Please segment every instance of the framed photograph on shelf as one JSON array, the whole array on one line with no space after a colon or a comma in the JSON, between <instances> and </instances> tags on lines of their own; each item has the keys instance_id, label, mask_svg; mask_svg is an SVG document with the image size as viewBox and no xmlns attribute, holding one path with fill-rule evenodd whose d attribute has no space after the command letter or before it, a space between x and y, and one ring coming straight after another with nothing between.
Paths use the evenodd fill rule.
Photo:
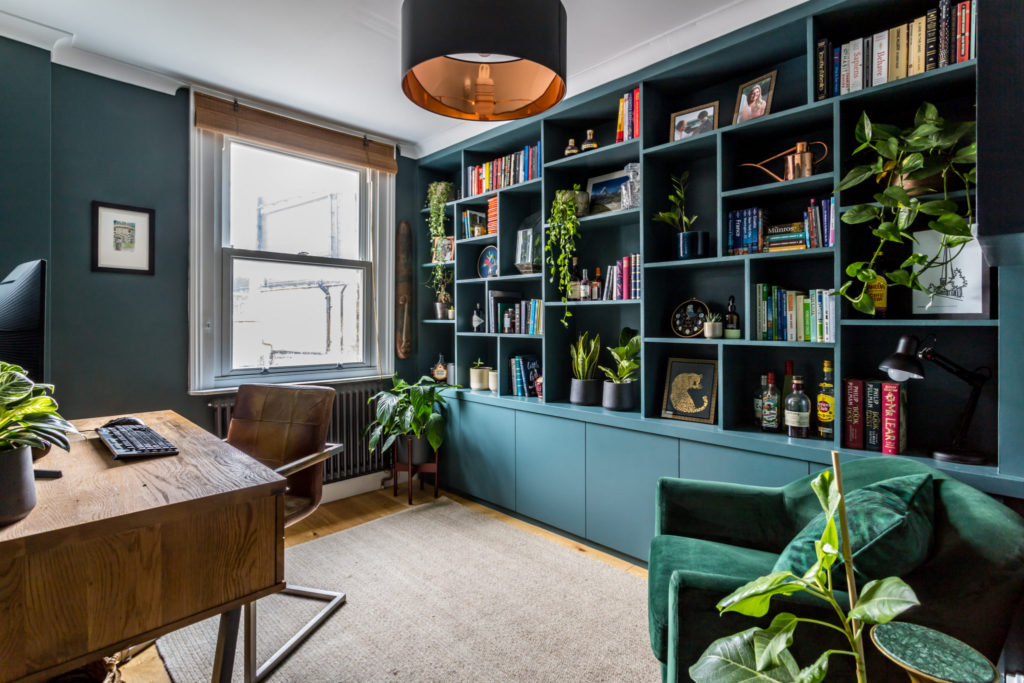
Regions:
<instances>
[{"instance_id":1,"label":"framed photograph on shelf","mask_svg":"<svg viewBox=\"0 0 1024 683\"><path fill-rule=\"evenodd\" d=\"M985 319L990 317L990 269L986 262L977 238L977 223L971 228L975 239L959 247L941 249L940 261L950 261L940 267L932 268L919 277L921 282L931 293L912 290L912 313L914 317L933 318L968 318ZM942 234L932 230L924 230L913 234L917 242L914 250L931 256L940 252Z\"/></svg>"},{"instance_id":2,"label":"framed photograph on shelf","mask_svg":"<svg viewBox=\"0 0 1024 683\"><path fill-rule=\"evenodd\" d=\"M670 141L677 141L718 129L718 120L719 100L671 114L671 120Z\"/></svg>"},{"instance_id":3,"label":"framed photograph on shelf","mask_svg":"<svg viewBox=\"0 0 1024 683\"><path fill-rule=\"evenodd\" d=\"M155 213L154 209L92 201L92 254L91 271L154 275L155 259L154 231L155 227Z\"/></svg>"},{"instance_id":4,"label":"framed photograph on shelf","mask_svg":"<svg viewBox=\"0 0 1024 683\"><path fill-rule=\"evenodd\" d=\"M618 211L622 209L622 195L623 185L630 179L627 171L621 170L588 179L587 190L590 197L589 215L607 212Z\"/></svg>"},{"instance_id":5,"label":"framed photograph on shelf","mask_svg":"<svg viewBox=\"0 0 1024 683\"><path fill-rule=\"evenodd\" d=\"M717 416L716 408L717 398L717 360L670 358L668 364L661 416L665 418L708 424L715 424Z\"/></svg>"},{"instance_id":6,"label":"framed photograph on shelf","mask_svg":"<svg viewBox=\"0 0 1024 683\"><path fill-rule=\"evenodd\" d=\"M734 124L755 119L770 113L777 73L777 70L761 76L741 85L739 88L733 121Z\"/></svg>"},{"instance_id":7,"label":"framed photograph on shelf","mask_svg":"<svg viewBox=\"0 0 1024 683\"><path fill-rule=\"evenodd\" d=\"M446 262L450 262L454 260L454 236L445 236L447 237L433 238L432 259L431 263Z\"/></svg>"}]
</instances>

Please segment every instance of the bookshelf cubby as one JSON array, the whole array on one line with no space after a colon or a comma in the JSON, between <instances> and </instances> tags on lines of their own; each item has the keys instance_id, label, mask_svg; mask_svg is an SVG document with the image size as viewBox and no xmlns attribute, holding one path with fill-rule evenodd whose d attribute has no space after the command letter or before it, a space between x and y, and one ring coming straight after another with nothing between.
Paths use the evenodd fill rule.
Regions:
<instances>
[{"instance_id":1,"label":"bookshelf cubby","mask_svg":"<svg viewBox=\"0 0 1024 683\"><path fill-rule=\"evenodd\" d=\"M759 282L795 290L838 289L847 278L843 268L875 244L869 230L839 223L841 210L870 199L875 189L864 186L832 196L832 190L851 166L854 125L863 110L874 120L908 126L920 102L931 101L948 119L973 119L977 96L977 59L844 95L814 101L815 41L821 36L840 43L922 14L934 1L910 0L897 6L880 0L816 0L761 28L746 28L562 103L541 117L503 126L420 160L421 197L431 179L462 183L466 167L541 140L543 175L537 180L452 202L453 217L466 208L485 210L488 197L498 196L498 234L456 241L455 327L425 334L426 354L454 354L459 384L468 385L468 367L478 356L500 372L499 395L472 391L470 400L565 417L825 464L833 447L852 457L875 454L841 448L842 377L878 377L877 363L894 349L900 334L932 335L965 366L997 365L999 325L995 294L990 320L936 320L911 317L909 291L891 289L889 318L866 318L838 300L834 342L763 341L757 338L755 288ZM582 217L577 250L582 268L602 270L625 254L642 254L642 297L635 301L563 302L547 271L523 276L513 267L516 231L525 217L540 210L546 222L555 192L634 163L640 163L641 197L639 208ZM622 413L568 405L570 371L568 345L582 331L601 334L602 346L613 346L623 326L639 329L643 342L636 411ZM761 375L772 370L781 378L786 360L792 360L811 392L816 391L825 359L835 367L837 418L834 439L800 439L760 432L753 423L753 397ZM787 252L729 255L729 211L762 207L772 223L798 222L809 202L832 197L835 210L835 246ZM717 360L719 376L716 424L706 425L661 418L665 374L669 358ZM910 385L910 455L925 456L947 436L934 428L934 416L952 425L968 388L937 369L920 386ZM472 308L494 289L544 299L543 334L530 337L471 332ZM705 301L713 311L724 314L729 296L734 296L741 319L742 339L676 338L667 322L675 306L691 296ZM711 258L677 261L675 231L652 216L669 207L670 176L689 171L688 212L700 216L692 229L710 232ZM830 151L809 177L777 182L758 169L739 166L775 155L801 141L823 141ZM995 466L938 465L974 475L976 483L998 477L998 387L995 379L986 387L973 429L975 447L990 455ZM733 125L738 86L772 70L778 73L769 115ZM542 358L544 397L525 400L512 396L507 359L527 352ZM670 115L714 100L719 102L717 130L677 141L670 141ZM614 142L619 97L635 88L640 90L640 136L631 140ZM476 276L476 257L485 244L498 245L499 277L482 280ZM568 157L562 155L570 137L580 145L591 128L600 148ZM566 307L572 314L567 328L560 323ZM781 175L782 159L768 166ZM957 192L952 198L963 204L967 193ZM892 260L902 260L900 249L892 249Z\"/></svg>"}]
</instances>

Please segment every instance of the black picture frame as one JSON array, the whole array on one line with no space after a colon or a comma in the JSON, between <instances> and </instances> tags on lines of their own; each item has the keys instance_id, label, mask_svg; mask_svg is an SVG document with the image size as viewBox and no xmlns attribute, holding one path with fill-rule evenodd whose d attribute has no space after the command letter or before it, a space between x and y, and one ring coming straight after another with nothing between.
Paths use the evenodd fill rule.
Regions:
<instances>
[{"instance_id":1,"label":"black picture frame","mask_svg":"<svg viewBox=\"0 0 1024 683\"><path fill-rule=\"evenodd\" d=\"M714 425L717 421L717 397L718 381L717 360L678 358L670 358L667 365L661 415L664 418ZM691 405L684 405L687 400Z\"/></svg>"},{"instance_id":2,"label":"black picture frame","mask_svg":"<svg viewBox=\"0 0 1024 683\"><path fill-rule=\"evenodd\" d=\"M144 275L155 275L155 209L94 200L91 204L92 214L91 253L91 271L96 272L103 272ZM138 263L137 267L133 265L112 266L103 264L110 262L103 257L109 252L101 248L101 240L100 233L106 229L106 217L101 215L104 211L136 215L131 217L135 218L140 222L145 221L145 225L137 228L145 234L146 245L131 259L125 259L126 263ZM138 241L138 235L133 235L132 246ZM116 251L120 251L118 247L106 244ZM116 234L112 237L117 245L118 239ZM136 228L135 223L131 223L132 228Z\"/></svg>"}]
</instances>

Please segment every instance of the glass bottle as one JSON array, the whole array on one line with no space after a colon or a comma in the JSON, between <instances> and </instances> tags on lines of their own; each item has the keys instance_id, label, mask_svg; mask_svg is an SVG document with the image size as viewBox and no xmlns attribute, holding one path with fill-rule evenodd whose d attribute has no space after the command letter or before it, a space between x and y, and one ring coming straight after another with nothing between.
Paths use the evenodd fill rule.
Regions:
<instances>
[{"instance_id":1,"label":"glass bottle","mask_svg":"<svg viewBox=\"0 0 1024 683\"><path fill-rule=\"evenodd\" d=\"M785 408L786 402L792 390L792 385L794 372L793 365L793 361L787 360L785 363L785 373L782 386L781 385L782 397L780 403L782 411L780 423L780 427L786 427L785 414Z\"/></svg>"},{"instance_id":2,"label":"glass bottle","mask_svg":"<svg viewBox=\"0 0 1024 683\"><path fill-rule=\"evenodd\" d=\"M583 269L579 287L579 299L582 300L589 298L590 290L590 284L587 269Z\"/></svg>"},{"instance_id":3,"label":"glass bottle","mask_svg":"<svg viewBox=\"0 0 1024 683\"><path fill-rule=\"evenodd\" d=\"M810 414L811 402L803 390L804 380L802 376L794 376L792 382L792 389L785 402L785 418L788 436L798 438L807 438L809 434Z\"/></svg>"},{"instance_id":4,"label":"glass bottle","mask_svg":"<svg viewBox=\"0 0 1024 683\"><path fill-rule=\"evenodd\" d=\"M826 439L833 439L835 414L834 407L834 379L832 361L825 359L823 369L823 380L819 383L816 403L817 409L818 435Z\"/></svg>"},{"instance_id":5,"label":"glass bottle","mask_svg":"<svg viewBox=\"0 0 1024 683\"><path fill-rule=\"evenodd\" d=\"M740 323L740 317L736 311L735 296L730 296L728 302L727 311L724 320L724 338L737 339L741 338Z\"/></svg>"},{"instance_id":6,"label":"glass bottle","mask_svg":"<svg viewBox=\"0 0 1024 683\"><path fill-rule=\"evenodd\" d=\"M595 149L599 146L594 137L594 129L587 129L587 136L585 140L581 146L581 150L585 152L591 150Z\"/></svg>"},{"instance_id":7,"label":"glass bottle","mask_svg":"<svg viewBox=\"0 0 1024 683\"><path fill-rule=\"evenodd\" d=\"M574 138L570 138L569 142L564 151L564 156L569 156L577 154L580 152L579 148L576 146Z\"/></svg>"},{"instance_id":8,"label":"glass bottle","mask_svg":"<svg viewBox=\"0 0 1024 683\"><path fill-rule=\"evenodd\" d=\"M755 422L758 427L761 427L762 419L762 405L764 393L766 392L767 386L767 376L762 374L760 377L760 387L754 399L754 406Z\"/></svg>"},{"instance_id":9,"label":"glass bottle","mask_svg":"<svg viewBox=\"0 0 1024 683\"><path fill-rule=\"evenodd\" d=\"M590 300L599 300L601 296L601 268L596 266L594 279L590 281L590 291L589 296Z\"/></svg>"},{"instance_id":10,"label":"glass bottle","mask_svg":"<svg viewBox=\"0 0 1024 683\"><path fill-rule=\"evenodd\" d=\"M574 256L572 260L572 266L570 270L570 278L569 289L566 298L569 300L576 300L580 299L580 277L578 265L578 257Z\"/></svg>"},{"instance_id":11,"label":"glass bottle","mask_svg":"<svg viewBox=\"0 0 1024 683\"><path fill-rule=\"evenodd\" d=\"M764 392L762 396L762 410L761 429L764 431L769 431L773 432L778 431L780 424L779 405L780 397L779 392L775 385L775 375L772 371L767 374L767 384Z\"/></svg>"},{"instance_id":12,"label":"glass bottle","mask_svg":"<svg viewBox=\"0 0 1024 683\"><path fill-rule=\"evenodd\" d=\"M875 317L882 318L886 317L887 311L887 284L885 279L882 275L878 275L877 277L867 284L866 289L867 294L873 301L875 309Z\"/></svg>"}]
</instances>

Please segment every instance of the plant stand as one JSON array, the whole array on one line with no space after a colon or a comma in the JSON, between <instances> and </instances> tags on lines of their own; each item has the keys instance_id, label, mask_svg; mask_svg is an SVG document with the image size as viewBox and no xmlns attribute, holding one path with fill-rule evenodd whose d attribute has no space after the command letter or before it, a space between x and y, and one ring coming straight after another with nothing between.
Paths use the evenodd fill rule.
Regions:
<instances>
[{"instance_id":1,"label":"plant stand","mask_svg":"<svg viewBox=\"0 0 1024 683\"><path fill-rule=\"evenodd\" d=\"M412 484L413 476L418 473L432 473L434 477L434 499L439 496L438 464L439 458L436 448L433 453L433 461L414 465L412 451L413 437L407 435L396 440L393 456L392 469L393 497L398 497L398 473L405 470L408 474L407 482L408 490L408 504L413 505L413 489ZM398 452L401 443L405 445L406 463L399 463ZM420 483L420 489L423 490L423 482L421 478Z\"/></svg>"}]
</instances>

